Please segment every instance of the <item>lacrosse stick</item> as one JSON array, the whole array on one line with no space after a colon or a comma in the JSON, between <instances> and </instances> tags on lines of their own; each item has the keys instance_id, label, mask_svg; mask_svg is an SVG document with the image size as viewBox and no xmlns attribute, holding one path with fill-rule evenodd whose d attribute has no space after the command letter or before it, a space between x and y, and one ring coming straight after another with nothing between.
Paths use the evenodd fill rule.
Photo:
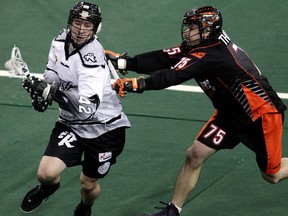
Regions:
<instances>
[{"instance_id":1,"label":"lacrosse stick","mask_svg":"<svg viewBox=\"0 0 288 216\"><path fill-rule=\"evenodd\" d=\"M111 61L112 60L109 60L107 61L109 69L112 75L115 80L119 79L118 73L116 71Z\"/></svg>"},{"instance_id":2,"label":"lacrosse stick","mask_svg":"<svg viewBox=\"0 0 288 216\"><path fill-rule=\"evenodd\" d=\"M19 76L29 78L30 76L30 72L26 63L22 58L21 53L19 48L14 45L14 46L12 49L11 55L11 59L5 62L5 68L8 70L11 77L14 76Z\"/></svg>"}]
</instances>

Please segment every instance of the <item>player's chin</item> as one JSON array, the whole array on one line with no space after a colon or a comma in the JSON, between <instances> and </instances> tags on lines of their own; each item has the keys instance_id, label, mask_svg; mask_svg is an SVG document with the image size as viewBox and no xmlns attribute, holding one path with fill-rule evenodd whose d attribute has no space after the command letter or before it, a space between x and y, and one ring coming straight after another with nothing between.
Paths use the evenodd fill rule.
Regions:
<instances>
[{"instance_id":1,"label":"player's chin","mask_svg":"<svg viewBox=\"0 0 288 216\"><path fill-rule=\"evenodd\" d=\"M76 47L80 47L84 45L86 41L87 40L75 40L71 39L73 40L73 45Z\"/></svg>"},{"instance_id":2,"label":"player's chin","mask_svg":"<svg viewBox=\"0 0 288 216\"><path fill-rule=\"evenodd\" d=\"M74 43L75 44L79 46L83 45L88 41L89 41L91 37L72 37L72 39Z\"/></svg>"}]
</instances>

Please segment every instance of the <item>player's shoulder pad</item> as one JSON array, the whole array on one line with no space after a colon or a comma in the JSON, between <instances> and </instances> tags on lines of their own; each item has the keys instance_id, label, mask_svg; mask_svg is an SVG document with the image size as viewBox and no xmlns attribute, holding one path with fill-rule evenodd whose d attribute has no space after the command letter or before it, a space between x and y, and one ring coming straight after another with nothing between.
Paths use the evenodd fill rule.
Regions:
<instances>
[{"instance_id":1,"label":"player's shoulder pad","mask_svg":"<svg viewBox=\"0 0 288 216\"><path fill-rule=\"evenodd\" d=\"M102 46L96 38L92 41L92 42L88 44L81 49L80 48L79 53L83 66L88 67L97 67L102 66L100 67L105 67L105 56L104 51Z\"/></svg>"},{"instance_id":2,"label":"player's shoulder pad","mask_svg":"<svg viewBox=\"0 0 288 216\"><path fill-rule=\"evenodd\" d=\"M59 33L55 38L54 40L56 41L60 41L65 42L65 41L67 34L67 30L66 29L62 29Z\"/></svg>"}]
</instances>

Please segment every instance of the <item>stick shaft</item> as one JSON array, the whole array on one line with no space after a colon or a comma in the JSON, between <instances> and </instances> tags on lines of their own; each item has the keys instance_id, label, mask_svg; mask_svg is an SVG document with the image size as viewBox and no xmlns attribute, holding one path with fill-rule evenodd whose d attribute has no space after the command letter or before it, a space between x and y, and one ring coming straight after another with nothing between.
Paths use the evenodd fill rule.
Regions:
<instances>
[{"instance_id":1,"label":"stick shaft","mask_svg":"<svg viewBox=\"0 0 288 216\"><path fill-rule=\"evenodd\" d=\"M108 59L107 64L108 62L108 66L112 75L115 80L119 79L118 73L116 71L110 59L109 61Z\"/></svg>"}]
</instances>

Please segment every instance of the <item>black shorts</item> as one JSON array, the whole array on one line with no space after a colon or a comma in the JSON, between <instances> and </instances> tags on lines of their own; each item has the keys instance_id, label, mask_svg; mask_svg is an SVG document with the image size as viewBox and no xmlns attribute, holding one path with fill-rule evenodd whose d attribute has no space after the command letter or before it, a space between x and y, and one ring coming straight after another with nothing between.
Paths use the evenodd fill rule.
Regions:
<instances>
[{"instance_id":1,"label":"black shorts","mask_svg":"<svg viewBox=\"0 0 288 216\"><path fill-rule=\"evenodd\" d=\"M102 178L109 172L111 165L116 163L116 158L122 151L124 147L125 141L125 127L118 128L108 132L96 138L92 139L88 139L82 138L77 135L68 127L58 122L56 122L55 126L52 132L49 143L44 154L46 156L51 156L56 157L60 159L65 163L67 167L82 165L82 170L84 174L88 177L93 178Z\"/></svg>"},{"instance_id":2,"label":"black shorts","mask_svg":"<svg viewBox=\"0 0 288 216\"><path fill-rule=\"evenodd\" d=\"M231 149L241 142L255 153L258 166L262 171L269 174L273 174L279 171L282 155L282 135L284 114L278 113L268 113L261 116L254 122L248 125L239 126L241 124L232 124L226 119L220 116L216 112L201 130L196 139L207 146L217 150L222 149Z\"/></svg>"}]
</instances>

